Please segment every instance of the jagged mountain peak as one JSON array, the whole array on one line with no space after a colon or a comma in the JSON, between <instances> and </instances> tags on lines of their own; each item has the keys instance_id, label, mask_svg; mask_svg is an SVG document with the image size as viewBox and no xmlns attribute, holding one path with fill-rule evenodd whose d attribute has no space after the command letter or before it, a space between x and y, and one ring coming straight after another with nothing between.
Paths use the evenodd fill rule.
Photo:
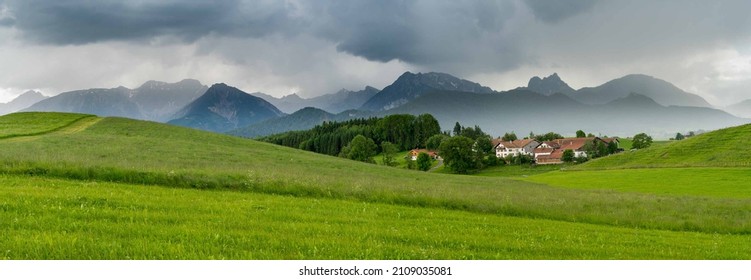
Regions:
<instances>
[{"instance_id":1,"label":"jagged mountain peak","mask_svg":"<svg viewBox=\"0 0 751 280\"><path fill-rule=\"evenodd\" d=\"M530 79L528 83L527 89L545 95L551 95L555 93L561 93L569 95L576 91L572 88L559 77L557 73L553 73L552 75L542 78L535 76Z\"/></svg>"}]
</instances>

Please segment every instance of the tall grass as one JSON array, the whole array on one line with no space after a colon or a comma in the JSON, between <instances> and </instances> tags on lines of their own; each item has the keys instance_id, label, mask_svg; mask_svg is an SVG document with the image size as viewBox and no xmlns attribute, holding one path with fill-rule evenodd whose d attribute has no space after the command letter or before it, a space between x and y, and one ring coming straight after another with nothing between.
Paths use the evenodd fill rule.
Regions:
<instances>
[{"instance_id":1,"label":"tall grass","mask_svg":"<svg viewBox=\"0 0 751 280\"><path fill-rule=\"evenodd\" d=\"M751 258L751 236L636 229L472 213L468 212L329 199L295 197L239 192L193 190L99 182L89 182L0 174L0 259L747 259Z\"/></svg>"}]
</instances>

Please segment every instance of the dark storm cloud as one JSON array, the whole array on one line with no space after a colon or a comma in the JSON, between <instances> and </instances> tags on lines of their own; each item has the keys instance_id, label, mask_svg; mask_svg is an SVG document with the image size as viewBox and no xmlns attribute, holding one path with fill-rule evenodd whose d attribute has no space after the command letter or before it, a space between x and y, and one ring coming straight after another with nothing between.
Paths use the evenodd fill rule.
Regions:
<instances>
[{"instance_id":1,"label":"dark storm cloud","mask_svg":"<svg viewBox=\"0 0 751 280\"><path fill-rule=\"evenodd\" d=\"M211 35L247 38L257 38L272 34L311 34L333 42L338 50L373 61L385 62L397 60L424 66L445 65L486 60L482 56L493 55L498 58L498 65L515 64L519 55L503 29L505 21L512 17L517 8L513 1L412 1L396 0L374 1L303 1L299 2L230 0L226 1L92 1L77 0L61 1L32 0L11 0L6 2L9 11L17 20L11 24L28 41L51 45L75 45L111 41L139 41L161 36L171 36L190 42Z\"/></svg>"},{"instance_id":2,"label":"dark storm cloud","mask_svg":"<svg viewBox=\"0 0 751 280\"><path fill-rule=\"evenodd\" d=\"M595 4L595 0L525 0L526 5L530 7L536 17L546 23L556 23L590 9Z\"/></svg>"},{"instance_id":3,"label":"dark storm cloud","mask_svg":"<svg viewBox=\"0 0 751 280\"><path fill-rule=\"evenodd\" d=\"M458 64L482 66L475 63L484 61L502 69L517 64L521 56L512 39L515 34L515 30L504 28L507 21L513 17L518 8L513 1L410 1L390 0L388 1L331 1L322 12L327 21L318 31L321 35L337 44L337 50L375 61L384 62L398 60L425 67L441 70L455 68Z\"/></svg>"},{"instance_id":4,"label":"dark storm cloud","mask_svg":"<svg viewBox=\"0 0 751 280\"><path fill-rule=\"evenodd\" d=\"M141 40L164 35L173 36L189 41L211 34L257 37L286 28L296 23L289 16L290 10L281 2L271 2L265 5L242 5L243 2L234 0L222 1L83 1L10 0L6 2L8 10L17 19L11 24L20 31L25 38L44 44L80 44L116 40Z\"/></svg>"},{"instance_id":5,"label":"dark storm cloud","mask_svg":"<svg viewBox=\"0 0 751 280\"><path fill-rule=\"evenodd\" d=\"M327 26L321 26L323 34L333 40L339 42L336 49L363 57L370 60L385 62L399 58L413 58L419 50L415 49L420 33L415 23L414 10L414 2L394 0L376 2L354 1L334 1L327 7L325 12L330 16L331 20ZM403 59L408 61L414 59Z\"/></svg>"}]
</instances>

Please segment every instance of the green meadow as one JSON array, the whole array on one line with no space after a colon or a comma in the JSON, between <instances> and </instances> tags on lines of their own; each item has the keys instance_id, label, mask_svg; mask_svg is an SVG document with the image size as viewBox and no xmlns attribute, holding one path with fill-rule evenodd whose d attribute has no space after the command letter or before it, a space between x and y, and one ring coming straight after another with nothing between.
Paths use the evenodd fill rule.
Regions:
<instances>
[{"instance_id":1,"label":"green meadow","mask_svg":"<svg viewBox=\"0 0 751 280\"><path fill-rule=\"evenodd\" d=\"M0 239L0 256L9 259L469 259L750 259L751 201L746 190L731 185L749 179L746 166L737 164L733 169L719 169L730 182L714 193L696 184L663 192L611 187L586 174L609 176L594 162L617 159L602 158L580 166L565 166L566 170L584 170L560 172L560 166L529 169L506 166L475 176L420 172L347 160L240 138L143 121L85 116L67 114L28 115L22 120L15 114L0 117L0 135L31 135L35 137L10 136L0 140L0 221L3 233ZM665 177L676 173L651 173L642 189L672 188L673 184ZM713 173L707 169L705 182L712 182ZM692 176L699 174L686 171L677 175ZM587 184L579 188L576 179ZM648 149L633 154L651 153Z\"/></svg>"},{"instance_id":2,"label":"green meadow","mask_svg":"<svg viewBox=\"0 0 751 280\"><path fill-rule=\"evenodd\" d=\"M66 113L48 113L26 112L24 113L17 113L0 117L0 139L23 136L32 136L52 132L70 125L84 118L93 117L86 115Z\"/></svg>"}]
</instances>

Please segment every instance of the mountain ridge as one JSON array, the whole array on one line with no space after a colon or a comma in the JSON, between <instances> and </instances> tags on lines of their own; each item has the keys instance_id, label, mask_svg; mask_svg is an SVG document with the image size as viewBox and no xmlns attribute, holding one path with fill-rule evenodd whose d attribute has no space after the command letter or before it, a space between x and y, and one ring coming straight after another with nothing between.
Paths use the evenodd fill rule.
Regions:
<instances>
[{"instance_id":1,"label":"mountain ridge","mask_svg":"<svg viewBox=\"0 0 751 280\"><path fill-rule=\"evenodd\" d=\"M112 116L125 117L137 119L164 122L177 111L206 91L207 87L195 79L185 79L175 83L170 83L151 80L144 83L137 88L131 89L121 86L113 88L94 88L64 92L48 98L29 106L25 111L52 111L91 114L103 116Z\"/></svg>"},{"instance_id":2,"label":"mountain ridge","mask_svg":"<svg viewBox=\"0 0 751 280\"><path fill-rule=\"evenodd\" d=\"M725 107L725 110L737 116L747 118L751 118L751 99L748 99Z\"/></svg>"},{"instance_id":3,"label":"mountain ridge","mask_svg":"<svg viewBox=\"0 0 751 280\"><path fill-rule=\"evenodd\" d=\"M260 92L250 93L271 103L285 113L292 113L297 111L306 107L313 107L321 109L328 112L337 113L352 109L356 109L360 107L369 99L380 90L370 86L366 86L364 89L357 91L342 89L334 93L322 95L310 98L303 98L296 94L287 95L279 98Z\"/></svg>"},{"instance_id":4,"label":"mountain ridge","mask_svg":"<svg viewBox=\"0 0 751 280\"><path fill-rule=\"evenodd\" d=\"M641 74L631 74L607 82L597 87L586 87L578 90L570 95L576 100L585 104L595 105L607 103L621 97L624 97L633 92L649 97L661 105L668 106L672 105L681 106L704 107L710 108L713 106L698 95L686 92L674 85L664 80Z\"/></svg>"},{"instance_id":5,"label":"mountain ridge","mask_svg":"<svg viewBox=\"0 0 751 280\"><path fill-rule=\"evenodd\" d=\"M360 109L370 111L383 111L395 108L415 99L427 92L437 90L450 90L466 92L490 94L496 91L474 82L458 78L449 74L435 72L421 73L417 73L405 72L400 76L391 84L379 92L366 102Z\"/></svg>"}]
</instances>

